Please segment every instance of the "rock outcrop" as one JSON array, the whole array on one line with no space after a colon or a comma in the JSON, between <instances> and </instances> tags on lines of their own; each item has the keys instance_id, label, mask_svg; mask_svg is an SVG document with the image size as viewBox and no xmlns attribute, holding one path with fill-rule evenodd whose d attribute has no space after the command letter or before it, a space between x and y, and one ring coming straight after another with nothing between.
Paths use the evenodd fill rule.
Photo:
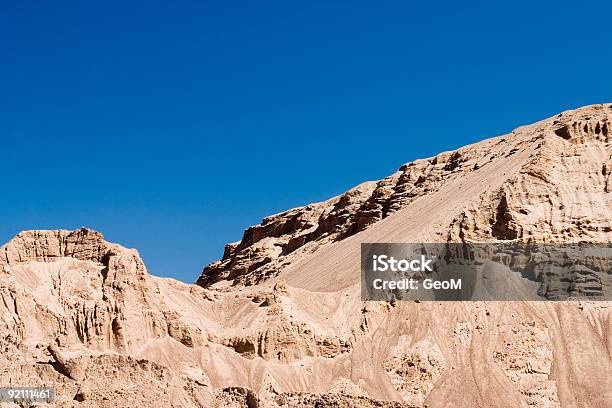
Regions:
<instances>
[{"instance_id":1,"label":"rock outcrop","mask_svg":"<svg viewBox=\"0 0 612 408\"><path fill-rule=\"evenodd\" d=\"M264 219L261 224L248 228L240 242L227 245L222 259L207 266L196 283L205 287L220 281L227 281L233 284L254 284L277 275L284 268L325 245L346 239L389 217L417 200L439 196L451 186L471 185L479 195L470 198L469 203L454 215L453 221L438 232L439 239L451 242L487 242L499 240L530 239L547 242L586 241L605 242L610 237L610 190L612 161L609 132L612 110L611 105L596 105L579 110L565 112L537 124L520 128L509 134L403 165L393 174L380 181L364 183L339 196L324 202L293 209ZM501 165L508 167L507 171L496 175L496 188L485 188L488 176L497 172ZM456 197L446 195L445 199L459 201Z\"/></svg>"}]
</instances>

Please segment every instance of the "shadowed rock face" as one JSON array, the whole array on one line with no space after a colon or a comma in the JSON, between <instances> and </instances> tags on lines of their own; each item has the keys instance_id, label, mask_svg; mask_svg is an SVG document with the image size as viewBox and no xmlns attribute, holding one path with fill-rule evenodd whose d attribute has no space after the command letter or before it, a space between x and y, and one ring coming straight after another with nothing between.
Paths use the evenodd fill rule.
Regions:
<instances>
[{"instance_id":1,"label":"shadowed rock face","mask_svg":"<svg viewBox=\"0 0 612 408\"><path fill-rule=\"evenodd\" d=\"M91 230L22 232L0 249L0 385L54 385L57 406L354 407L454 406L595 407L612 406L612 329L609 302L361 302L359 287L359 245L363 242L565 242L569 241L610 242L612 237L611 156L609 133L612 105L595 105L562 114L508 134L405 165L382 181L365 183L336 198L271 216L245 231L242 242L227 245L223 259L206 267L196 286L149 275L137 251L106 242L101 234Z\"/></svg>"}]
</instances>

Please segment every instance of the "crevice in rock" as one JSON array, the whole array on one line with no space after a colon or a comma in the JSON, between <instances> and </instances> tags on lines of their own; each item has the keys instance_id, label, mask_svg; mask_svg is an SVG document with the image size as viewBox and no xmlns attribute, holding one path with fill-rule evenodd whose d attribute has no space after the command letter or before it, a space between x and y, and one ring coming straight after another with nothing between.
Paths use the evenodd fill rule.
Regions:
<instances>
[{"instance_id":1,"label":"crevice in rock","mask_svg":"<svg viewBox=\"0 0 612 408\"><path fill-rule=\"evenodd\" d=\"M564 126L560 128L555 130L554 132L557 136L561 137L566 140L568 140L571 138L571 134L568 126Z\"/></svg>"},{"instance_id":2,"label":"crevice in rock","mask_svg":"<svg viewBox=\"0 0 612 408\"><path fill-rule=\"evenodd\" d=\"M510 212L507 200L505 193L501 198L496 211L496 216L493 224L491 230L493 237L494 237L500 240L512 240L518 238L518 232L513 225L513 218Z\"/></svg>"}]
</instances>

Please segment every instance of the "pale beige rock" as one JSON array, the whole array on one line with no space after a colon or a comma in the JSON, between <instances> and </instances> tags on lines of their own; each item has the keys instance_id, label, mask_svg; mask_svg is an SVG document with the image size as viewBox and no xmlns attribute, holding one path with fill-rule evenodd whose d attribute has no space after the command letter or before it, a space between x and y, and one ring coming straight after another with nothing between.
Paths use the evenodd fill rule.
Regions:
<instances>
[{"instance_id":1,"label":"pale beige rock","mask_svg":"<svg viewBox=\"0 0 612 408\"><path fill-rule=\"evenodd\" d=\"M612 304L608 302L396 302L361 302L359 288L359 250L361 242L492 242L503 240L554 242L579 241L610 242L612 235L611 156L609 133L612 104L572 110L508 134L407 164L382 181L365 183L336 198L271 216L246 231L241 242L227 245L223 259L206 267L196 286L149 275L137 252L105 241L100 233L91 230L22 232L0 249L0 385L54 385L57 395L55 406L116 407L130 406L271 407L485 407L612 407Z\"/></svg>"}]
</instances>

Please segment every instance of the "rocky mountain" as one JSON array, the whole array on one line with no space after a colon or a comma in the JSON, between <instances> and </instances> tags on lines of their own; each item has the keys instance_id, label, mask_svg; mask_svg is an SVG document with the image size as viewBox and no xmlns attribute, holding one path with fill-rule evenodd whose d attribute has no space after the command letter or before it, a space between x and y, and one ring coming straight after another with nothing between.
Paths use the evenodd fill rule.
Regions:
<instances>
[{"instance_id":1,"label":"rocky mountain","mask_svg":"<svg viewBox=\"0 0 612 408\"><path fill-rule=\"evenodd\" d=\"M360 296L360 243L369 242L610 242L612 235L612 150L610 139L612 105L605 104L564 112L550 119L428 159L413 161L383 180L361 184L338 197L265 218L260 225L248 228L240 242L227 245L222 259L206 267L195 286L149 275L137 251L106 242L101 234L91 230L22 232L0 249L0 385L53 385L56 391L55 406L312 407L612 407L612 329L611 302L363 302Z\"/></svg>"},{"instance_id":2,"label":"rocky mountain","mask_svg":"<svg viewBox=\"0 0 612 408\"><path fill-rule=\"evenodd\" d=\"M400 238L399 243L414 233L414 228L389 228L401 219L406 223L420 221L425 225L433 221L441 228L426 235L430 242L486 242L498 240L531 239L548 242L561 242L579 240L607 241L610 236L611 153L609 146L612 109L605 105L596 105L578 110L565 112L545 121L516 129L510 134L490 139L427 159L418 160L403 165L393 174L377 182L367 182L325 202L308 205L265 218L259 225L246 229L241 241L227 245L222 259L206 267L197 283L205 287L223 280L237 284L254 284L279 274L283 269L323 247L341 242L388 218L393 220L376 227L380 238ZM431 215L444 213L444 223ZM409 217L419 208L418 217Z\"/></svg>"}]
</instances>

